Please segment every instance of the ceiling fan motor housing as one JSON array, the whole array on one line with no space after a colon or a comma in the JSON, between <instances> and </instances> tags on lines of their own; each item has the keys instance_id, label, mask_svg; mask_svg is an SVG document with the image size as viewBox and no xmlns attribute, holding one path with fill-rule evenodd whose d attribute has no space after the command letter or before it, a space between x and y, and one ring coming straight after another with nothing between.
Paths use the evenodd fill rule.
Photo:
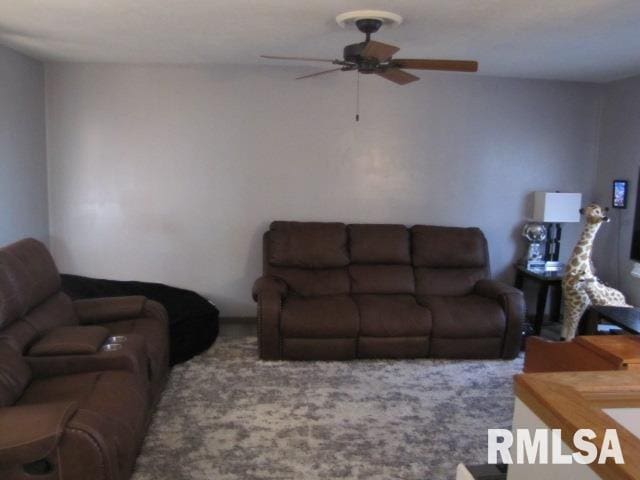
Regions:
<instances>
[{"instance_id":1,"label":"ceiling fan motor housing","mask_svg":"<svg viewBox=\"0 0 640 480\"><path fill-rule=\"evenodd\" d=\"M366 74L375 72L379 63L376 59L363 58L362 52L370 39L370 35L378 31L383 24L382 20L374 18L363 18L355 21L356 26L361 32L366 34L366 38L365 42L347 45L343 51L343 56L345 61L358 64L358 69L360 73L364 73Z\"/></svg>"},{"instance_id":2,"label":"ceiling fan motor housing","mask_svg":"<svg viewBox=\"0 0 640 480\"><path fill-rule=\"evenodd\" d=\"M374 18L363 18L355 21L356 26L361 32L366 34L367 36L378 31L383 24L382 20Z\"/></svg>"}]
</instances>

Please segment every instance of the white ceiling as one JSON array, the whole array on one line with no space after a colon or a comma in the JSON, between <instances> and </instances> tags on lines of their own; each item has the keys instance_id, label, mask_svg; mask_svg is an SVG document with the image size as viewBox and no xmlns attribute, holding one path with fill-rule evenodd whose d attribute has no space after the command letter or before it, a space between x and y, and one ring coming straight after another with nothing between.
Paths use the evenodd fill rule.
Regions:
<instances>
[{"instance_id":1,"label":"white ceiling","mask_svg":"<svg viewBox=\"0 0 640 480\"><path fill-rule=\"evenodd\" d=\"M409 0L397 1L363 0L0 0L0 43L41 59L90 62L192 63L209 64L274 64L259 58L259 54L318 56L326 58L340 57L344 44L362 41L360 32L342 29L333 21L336 14L349 10L365 8L391 10L403 16L405 21L399 28L379 32L374 38L402 47L399 57L477 59L480 63L480 74L569 80L606 81L640 73L640 0ZM325 66L308 63L310 73Z\"/></svg>"}]
</instances>

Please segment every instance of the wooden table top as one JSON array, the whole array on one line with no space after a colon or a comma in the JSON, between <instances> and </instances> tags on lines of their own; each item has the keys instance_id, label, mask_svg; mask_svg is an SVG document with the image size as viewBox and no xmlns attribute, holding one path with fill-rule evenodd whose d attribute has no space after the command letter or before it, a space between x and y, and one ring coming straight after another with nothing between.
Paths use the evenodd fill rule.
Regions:
<instances>
[{"instance_id":1,"label":"wooden table top","mask_svg":"<svg viewBox=\"0 0 640 480\"><path fill-rule=\"evenodd\" d=\"M569 445L573 445L573 436L578 429L585 428L593 430L597 436L593 441L596 445L601 446L605 429L616 429L621 445L625 464L616 464L610 459L604 464L591 463L590 468L604 479L640 479L640 439L604 412L603 408L640 408L640 372L620 370L621 371L536 373L516 375L514 386L517 397L522 401L549 427L561 429L563 441Z\"/></svg>"}]
</instances>

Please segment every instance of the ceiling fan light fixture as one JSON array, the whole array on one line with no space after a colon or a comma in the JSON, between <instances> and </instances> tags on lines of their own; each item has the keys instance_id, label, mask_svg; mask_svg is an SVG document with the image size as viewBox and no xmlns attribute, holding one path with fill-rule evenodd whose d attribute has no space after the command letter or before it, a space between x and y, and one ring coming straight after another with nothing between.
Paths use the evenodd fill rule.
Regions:
<instances>
[{"instance_id":1,"label":"ceiling fan light fixture","mask_svg":"<svg viewBox=\"0 0 640 480\"><path fill-rule=\"evenodd\" d=\"M379 10L357 10L353 11L345 12L336 16L336 21L340 27L346 28L355 25L357 20L379 20L385 27L390 28L400 25L403 21L403 17L392 12Z\"/></svg>"}]
</instances>

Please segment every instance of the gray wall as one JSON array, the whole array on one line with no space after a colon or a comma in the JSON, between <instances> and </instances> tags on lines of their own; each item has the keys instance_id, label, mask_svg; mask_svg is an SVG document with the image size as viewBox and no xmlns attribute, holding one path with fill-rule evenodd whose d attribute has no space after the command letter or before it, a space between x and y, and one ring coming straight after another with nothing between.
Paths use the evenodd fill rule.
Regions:
<instances>
[{"instance_id":1,"label":"gray wall","mask_svg":"<svg viewBox=\"0 0 640 480\"><path fill-rule=\"evenodd\" d=\"M0 246L26 236L31 236L47 242L48 236L47 175L45 127L44 73L43 64L0 45Z\"/></svg>"},{"instance_id":2,"label":"gray wall","mask_svg":"<svg viewBox=\"0 0 640 480\"><path fill-rule=\"evenodd\" d=\"M599 159L597 178L597 199L604 205L611 206L611 184L614 179L626 179L630 181L629 204L627 210L610 210L612 221L602 227L596 240L594 262L600 277L623 291L631 303L640 306L640 280L629 275L633 263L629 257L634 215L638 176L640 164L640 76L628 79L607 84L604 93L600 138Z\"/></svg>"},{"instance_id":3,"label":"gray wall","mask_svg":"<svg viewBox=\"0 0 640 480\"><path fill-rule=\"evenodd\" d=\"M63 271L102 277L159 281L194 289L217 301L224 315L246 315L255 313L249 289L261 270L261 235L272 219L415 223L482 227L488 237L494 273L511 281L511 264L522 252L521 225L530 212L530 192L537 190L581 191L590 200L595 184L600 86L565 82L535 81L422 72L422 81L401 88L374 76L361 76L361 122L354 123L355 76L343 73L296 82L293 78L309 69L266 67L203 67L60 64L47 64L47 105L51 238L54 255ZM565 228L564 255L575 241L578 225Z\"/></svg>"}]
</instances>

